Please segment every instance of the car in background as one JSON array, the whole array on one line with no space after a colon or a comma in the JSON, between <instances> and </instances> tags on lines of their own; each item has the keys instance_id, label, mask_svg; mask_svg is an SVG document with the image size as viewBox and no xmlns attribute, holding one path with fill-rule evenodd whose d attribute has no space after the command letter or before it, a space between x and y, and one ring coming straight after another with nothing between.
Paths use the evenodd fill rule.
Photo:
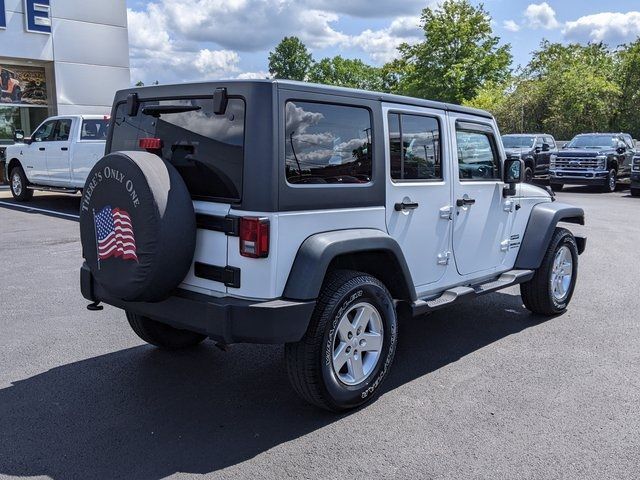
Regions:
<instances>
[{"instance_id":1,"label":"car in background","mask_svg":"<svg viewBox=\"0 0 640 480\"><path fill-rule=\"evenodd\" d=\"M556 154L551 156L550 163L550 186L556 191L561 190L565 184L582 185L597 185L605 192L613 192L620 181L630 181L632 160L636 153L636 149L631 135L624 133L588 133L577 135Z\"/></svg>"},{"instance_id":2,"label":"car in background","mask_svg":"<svg viewBox=\"0 0 640 480\"><path fill-rule=\"evenodd\" d=\"M34 190L54 191L61 193L76 193L83 188L88 174L95 164L104 154L109 121L109 117L104 115L68 115L48 118L38 127L30 138L24 138L22 131L16 131L14 137L16 143L6 147L6 174L13 197L19 201L27 201L31 199Z\"/></svg>"},{"instance_id":3,"label":"car in background","mask_svg":"<svg viewBox=\"0 0 640 480\"><path fill-rule=\"evenodd\" d=\"M553 136L548 134L508 134L502 136L503 145L508 158L520 158L525 162L524 182L531 182L534 178L547 176L549 173L550 156L557 153L557 145Z\"/></svg>"}]
</instances>

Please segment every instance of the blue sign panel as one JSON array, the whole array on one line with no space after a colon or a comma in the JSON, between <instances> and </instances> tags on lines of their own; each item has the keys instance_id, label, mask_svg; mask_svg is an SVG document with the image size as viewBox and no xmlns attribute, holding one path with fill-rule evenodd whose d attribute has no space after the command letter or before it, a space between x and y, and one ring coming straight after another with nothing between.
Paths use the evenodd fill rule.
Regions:
<instances>
[{"instance_id":1,"label":"blue sign panel","mask_svg":"<svg viewBox=\"0 0 640 480\"><path fill-rule=\"evenodd\" d=\"M4 0L0 0L0 28L6 28L6 19L5 2Z\"/></svg>"},{"instance_id":2,"label":"blue sign panel","mask_svg":"<svg viewBox=\"0 0 640 480\"><path fill-rule=\"evenodd\" d=\"M50 0L24 0L25 11L26 29L29 32L43 33L47 34L51 33L51 21Z\"/></svg>"}]
</instances>

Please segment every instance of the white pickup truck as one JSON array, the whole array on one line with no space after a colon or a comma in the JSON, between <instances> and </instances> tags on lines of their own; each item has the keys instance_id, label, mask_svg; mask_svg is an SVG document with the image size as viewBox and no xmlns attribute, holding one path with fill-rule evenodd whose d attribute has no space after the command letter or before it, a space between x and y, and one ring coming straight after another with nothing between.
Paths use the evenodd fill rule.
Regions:
<instances>
[{"instance_id":1,"label":"white pickup truck","mask_svg":"<svg viewBox=\"0 0 640 480\"><path fill-rule=\"evenodd\" d=\"M104 154L109 118L103 115L68 115L48 118L38 127L30 138L24 138L18 131L15 136L16 144L6 147L7 177L13 197L19 201L27 201L32 198L34 190L41 190L65 193L76 193L83 188L88 174L94 165Z\"/></svg>"}]
</instances>

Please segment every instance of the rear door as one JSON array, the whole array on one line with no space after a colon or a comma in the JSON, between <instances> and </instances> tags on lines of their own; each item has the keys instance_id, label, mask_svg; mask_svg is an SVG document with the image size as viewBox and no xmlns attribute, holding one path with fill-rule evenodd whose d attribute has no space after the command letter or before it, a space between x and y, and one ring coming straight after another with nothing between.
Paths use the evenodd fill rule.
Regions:
<instances>
[{"instance_id":1,"label":"rear door","mask_svg":"<svg viewBox=\"0 0 640 480\"><path fill-rule=\"evenodd\" d=\"M126 102L119 104L116 109L111 146L111 151L142 150L139 143L142 138L159 138L162 142L161 156L178 170L191 193L198 221L197 244L192 268L184 280L183 287L206 294L226 293L228 235L234 227L233 220L227 217L232 204L240 202L242 192L242 180L244 161L244 138L245 104L243 99L230 96L225 114L214 114L213 98L181 98L143 101L133 117L128 114ZM162 110L169 106L173 111Z\"/></svg>"},{"instance_id":2,"label":"rear door","mask_svg":"<svg viewBox=\"0 0 640 480\"><path fill-rule=\"evenodd\" d=\"M450 246L451 236L451 191L449 173L445 159L450 157L446 125L447 119L444 111L415 107L383 105L385 120L387 166L386 195L386 221L389 234L398 241L404 254L417 290L441 279L449 267L451 256Z\"/></svg>"},{"instance_id":3,"label":"rear door","mask_svg":"<svg viewBox=\"0 0 640 480\"><path fill-rule=\"evenodd\" d=\"M66 186L70 185L71 179L70 151L70 145L71 131L74 126L74 122L77 121L70 118L62 118L58 120L51 140L47 146L46 155L47 153L47 165L48 175L50 183L61 186Z\"/></svg>"},{"instance_id":4,"label":"rear door","mask_svg":"<svg viewBox=\"0 0 640 480\"><path fill-rule=\"evenodd\" d=\"M503 154L499 146L497 133L491 121L464 115L451 115L450 122L451 128L455 135L453 139L454 150L457 155L457 171L453 182L455 213L453 217L453 249L458 272L462 275L488 273L502 269L509 247L509 239L511 230L513 203L503 197L502 166Z\"/></svg>"}]
</instances>

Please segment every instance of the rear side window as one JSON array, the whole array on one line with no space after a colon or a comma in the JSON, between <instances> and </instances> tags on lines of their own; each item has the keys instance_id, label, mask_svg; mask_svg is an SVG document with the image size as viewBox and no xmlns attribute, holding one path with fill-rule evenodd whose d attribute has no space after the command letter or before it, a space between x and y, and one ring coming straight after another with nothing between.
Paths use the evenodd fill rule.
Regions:
<instances>
[{"instance_id":1,"label":"rear side window","mask_svg":"<svg viewBox=\"0 0 640 480\"><path fill-rule=\"evenodd\" d=\"M111 146L111 151L141 150L138 143L141 138L159 138L163 141L162 157L176 167L186 184L193 198L226 201L240 201L242 194L242 181L244 158L245 102L238 98L230 98L224 115L215 115L213 98L200 98L196 99L176 99L141 102L136 117L128 116L126 104L121 104L116 108ZM170 108L163 110L165 106Z\"/></svg>"},{"instance_id":2,"label":"rear side window","mask_svg":"<svg viewBox=\"0 0 640 480\"><path fill-rule=\"evenodd\" d=\"M442 180L440 140L440 129L438 120L432 117L404 114L389 113L390 152L391 162L391 178L398 181L407 180Z\"/></svg>"},{"instance_id":3,"label":"rear side window","mask_svg":"<svg viewBox=\"0 0 640 480\"><path fill-rule=\"evenodd\" d=\"M72 124L72 119L62 119L58 121L56 126L54 135L52 141L68 141L71 128Z\"/></svg>"},{"instance_id":4,"label":"rear side window","mask_svg":"<svg viewBox=\"0 0 640 480\"><path fill-rule=\"evenodd\" d=\"M108 124L108 119L85 119L82 124L81 131L81 140L105 140L107 136Z\"/></svg>"},{"instance_id":5,"label":"rear side window","mask_svg":"<svg viewBox=\"0 0 640 480\"><path fill-rule=\"evenodd\" d=\"M459 174L460 181L496 180L501 178L500 171L500 161L495 146L492 135L483 131L475 131L458 129L456 132Z\"/></svg>"},{"instance_id":6,"label":"rear side window","mask_svg":"<svg viewBox=\"0 0 640 480\"><path fill-rule=\"evenodd\" d=\"M291 184L357 184L370 182L372 175L372 132L370 112L366 108L319 103L291 101L286 103L285 165L287 181Z\"/></svg>"}]
</instances>

